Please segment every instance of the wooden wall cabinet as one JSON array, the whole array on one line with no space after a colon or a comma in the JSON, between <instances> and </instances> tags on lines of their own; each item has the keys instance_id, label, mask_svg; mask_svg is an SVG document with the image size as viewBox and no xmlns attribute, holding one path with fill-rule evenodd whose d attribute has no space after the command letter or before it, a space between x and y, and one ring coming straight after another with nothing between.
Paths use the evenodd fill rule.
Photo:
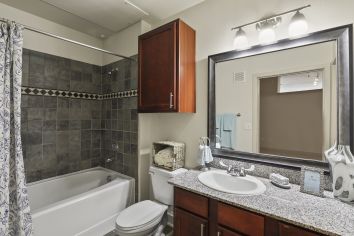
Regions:
<instances>
[{"instance_id":1,"label":"wooden wall cabinet","mask_svg":"<svg viewBox=\"0 0 354 236\"><path fill-rule=\"evenodd\" d=\"M174 190L175 203L174 224L174 236L247 236L320 236L320 234L292 225L277 220L269 217L258 214L242 209L200 195L175 187Z\"/></svg>"},{"instance_id":2,"label":"wooden wall cabinet","mask_svg":"<svg viewBox=\"0 0 354 236\"><path fill-rule=\"evenodd\" d=\"M138 92L138 111L147 113L160 112L187 112L192 113L196 112L196 93L195 70L195 31L185 23L179 19L144 34L139 37L139 59Z\"/></svg>"}]
</instances>

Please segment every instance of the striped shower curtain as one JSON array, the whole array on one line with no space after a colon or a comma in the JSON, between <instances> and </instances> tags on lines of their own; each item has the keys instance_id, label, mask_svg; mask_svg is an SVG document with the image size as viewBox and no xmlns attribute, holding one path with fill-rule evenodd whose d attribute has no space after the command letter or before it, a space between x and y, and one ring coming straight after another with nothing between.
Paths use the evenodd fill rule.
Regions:
<instances>
[{"instance_id":1,"label":"striped shower curtain","mask_svg":"<svg viewBox=\"0 0 354 236\"><path fill-rule=\"evenodd\" d=\"M23 27L13 22L1 23L0 32L0 236L33 236L32 221L27 193L24 170L21 139L21 90L22 68L22 53L23 37L22 35Z\"/></svg>"}]
</instances>

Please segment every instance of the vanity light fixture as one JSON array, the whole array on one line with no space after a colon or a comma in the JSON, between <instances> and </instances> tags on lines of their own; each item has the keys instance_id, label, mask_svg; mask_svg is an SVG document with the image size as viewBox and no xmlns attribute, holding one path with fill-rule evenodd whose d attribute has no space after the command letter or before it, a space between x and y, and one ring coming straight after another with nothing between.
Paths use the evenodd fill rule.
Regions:
<instances>
[{"instance_id":1,"label":"vanity light fixture","mask_svg":"<svg viewBox=\"0 0 354 236\"><path fill-rule=\"evenodd\" d=\"M276 41L276 37L275 28L279 25L281 21L281 17L275 17L275 18L264 20L266 21L259 22L256 24L256 28L259 32L259 40L260 44L265 45L270 44Z\"/></svg>"},{"instance_id":2,"label":"vanity light fixture","mask_svg":"<svg viewBox=\"0 0 354 236\"><path fill-rule=\"evenodd\" d=\"M246 34L244 30L241 28L239 28L235 35L234 42L234 47L236 50L240 50L245 49L249 47L248 39Z\"/></svg>"},{"instance_id":3,"label":"vanity light fixture","mask_svg":"<svg viewBox=\"0 0 354 236\"><path fill-rule=\"evenodd\" d=\"M304 34L307 32L308 26L307 22L304 15L300 11L311 6L312 5L306 5L301 7L284 12L277 14L255 21L232 28L231 30L238 30L235 35L234 42L234 48L238 50L248 48L248 40L244 30L241 28L251 25L256 24L256 28L259 32L259 41L262 45L274 43L276 40L276 36L275 29L281 22L281 18L280 16L295 12L296 12L292 18L289 25L289 37L291 38L299 36Z\"/></svg>"},{"instance_id":4,"label":"vanity light fixture","mask_svg":"<svg viewBox=\"0 0 354 236\"><path fill-rule=\"evenodd\" d=\"M293 17L291 19L288 30L289 36L292 38L300 36L306 34L308 29L308 24L304 15L299 11L297 11Z\"/></svg>"}]
</instances>

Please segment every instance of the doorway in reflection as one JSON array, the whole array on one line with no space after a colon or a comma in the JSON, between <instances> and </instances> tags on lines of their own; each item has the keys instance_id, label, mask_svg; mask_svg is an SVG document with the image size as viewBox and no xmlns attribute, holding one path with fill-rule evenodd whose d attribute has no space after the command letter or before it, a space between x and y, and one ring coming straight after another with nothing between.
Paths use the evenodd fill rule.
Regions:
<instances>
[{"instance_id":1,"label":"doorway in reflection","mask_svg":"<svg viewBox=\"0 0 354 236\"><path fill-rule=\"evenodd\" d=\"M323 102L322 75L321 71L315 71L313 72L305 72L289 75L261 79L259 89L260 94L259 119L260 126L259 143L259 149L260 153L280 155L283 156L295 156L301 158L318 160L322 160L323 138L322 128L323 124L322 109Z\"/></svg>"}]
</instances>

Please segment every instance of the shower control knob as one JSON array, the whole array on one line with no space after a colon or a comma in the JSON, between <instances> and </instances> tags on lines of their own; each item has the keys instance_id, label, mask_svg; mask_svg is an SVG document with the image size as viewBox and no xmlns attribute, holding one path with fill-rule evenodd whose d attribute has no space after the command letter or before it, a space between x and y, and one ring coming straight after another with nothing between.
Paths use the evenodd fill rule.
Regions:
<instances>
[{"instance_id":1,"label":"shower control knob","mask_svg":"<svg viewBox=\"0 0 354 236\"><path fill-rule=\"evenodd\" d=\"M119 151L119 145L117 144L112 144L112 150L115 151Z\"/></svg>"}]
</instances>

